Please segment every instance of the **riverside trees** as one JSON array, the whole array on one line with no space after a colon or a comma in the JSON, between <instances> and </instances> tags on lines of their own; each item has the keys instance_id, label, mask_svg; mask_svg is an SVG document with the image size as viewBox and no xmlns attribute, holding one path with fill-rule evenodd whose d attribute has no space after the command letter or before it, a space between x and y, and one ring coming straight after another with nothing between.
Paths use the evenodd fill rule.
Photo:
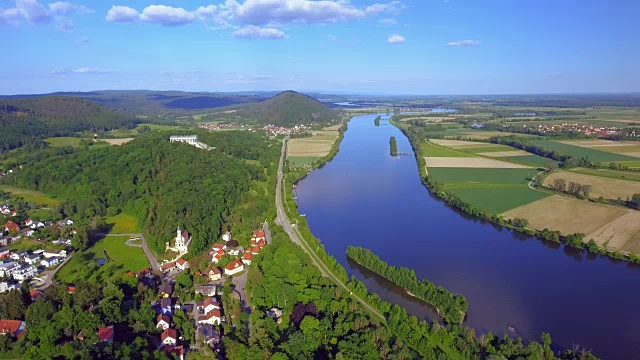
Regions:
<instances>
[{"instance_id":1,"label":"riverside trees","mask_svg":"<svg viewBox=\"0 0 640 360\"><path fill-rule=\"evenodd\" d=\"M398 152L397 149L397 145L396 138L393 136L391 136L390 139L390 155L393 156L397 156Z\"/></svg>"}]
</instances>

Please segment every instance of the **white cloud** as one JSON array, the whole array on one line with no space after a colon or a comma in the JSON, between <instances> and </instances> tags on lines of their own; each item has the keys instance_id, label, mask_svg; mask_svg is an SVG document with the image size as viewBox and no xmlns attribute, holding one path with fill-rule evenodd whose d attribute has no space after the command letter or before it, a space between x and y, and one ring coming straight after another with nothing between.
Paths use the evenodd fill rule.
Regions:
<instances>
[{"instance_id":1,"label":"white cloud","mask_svg":"<svg viewBox=\"0 0 640 360\"><path fill-rule=\"evenodd\" d=\"M208 6L200 6L195 12L196 15L200 18L205 19L210 18L214 18L217 14L217 7L214 5L210 5Z\"/></svg>"},{"instance_id":2,"label":"white cloud","mask_svg":"<svg viewBox=\"0 0 640 360\"><path fill-rule=\"evenodd\" d=\"M58 15L65 15L76 12L82 14L93 13L93 10L83 5L75 5L71 3L59 1L49 4L49 10L51 14Z\"/></svg>"},{"instance_id":3,"label":"white cloud","mask_svg":"<svg viewBox=\"0 0 640 360\"><path fill-rule=\"evenodd\" d=\"M388 38L388 43L401 43L405 42L405 38L403 36L396 34L390 34Z\"/></svg>"},{"instance_id":4,"label":"white cloud","mask_svg":"<svg viewBox=\"0 0 640 360\"><path fill-rule=\"evenodd\" d=\"M46 7L40 4L38 0L15 0L15 7L6 9L0 9L0 24L5 23L15 26L19 26L24 21L31 24L49 24L55 19L56 26L58 30L65 31L71 30L74 26L72 20L63 16L75 13L82 14L93 12L94 11L83 5L75 5L71 3L58 1L50 4Z\"/></svg>"},{"instance_id":5,"label":"white cloud","mask_svg":"<svg viewBox=\"0 0 640 360\"><path fill-rule=\"evenodd\" d=\"M182 8L178 8L162 5L150 5L144 9L140 17L142 21L159 24L165 26L183 26L192 23L196 18L195 14Z\"/></svg>"},{"instance_id":6,"label":"white cloud","mask_svg":"<svg viewBox=\"0 0 640 360\"><path fill-rule=\"evenodd\" d=\"M234 37L249 39L253 38L272 39L281 39L285 37L285 33L282 31L275 28L262 28L252 25L248 25L233 32Z\"/></svg>"},{"instance_id":7,"label":"white cloud","mask_svg":"<svg viewBox=\"0 0 640 360\"><path fill-rule=\"evenodd\" d=\"M478 45L480 44L480 41L476 40L462 40L458 41L454 41L447 43L447 46L452 47L464 47Z\"/></svg>"},{"instance_id":8,"label":"white cloud","mask_svg":"<svg viewBox=\"0 0 640 360\"><path fill-rule=\"evenodd\" d=\"M8 9L0 9L0 24L7 23L5 24L10 24L16 26L20 23L19 22L22 18L22 16L20 12L17 8L10 8Z\"/></svg>"},{"instance_id":9,"label":"white cloud","mask_svg":"<svg viewBox=\"0 0 640 360\"><path fill-rule=\"evenodd\" d=\"M107 72L107 71L103 69L86 67L81 67L83 68L78 68L73 70L74 73L89 74L102 74Z\"/></svg>"},{"instance_id":10,"label":"white cloud","mask_svg":"<svg viewBox=\"0 0 640 360\"><path fill-rule=\"evenodd\" d=\"M28 21L32 23L49 23L52 19L52 17L48 10L43 6L36 0L16 0L16 7L22 16Z\"/></svg>"},{"instance_id":11,"label":"white cloud","mask_svg":"<svg viewBox=\"0 0 640 360\"><path fill-rule=\"evenodd\" d=\"M397 20L393 18L382 18L384 19L380 19L379 22L380 23L384 25L395 25L397 24Z\"/></svg>"},{"instance_id":12,"label":"white cloud","mask_svg":"<svg viewBox=\"0 0 640 360\"><path fill-rule=\"evenodd\" d=\"M365 17L365 12L351 5L347 1L318 0L320 1L300 0L247 0L242 4L235 0L227 0L225 4L223 13L230 19L244 24L257 25L263 25L273 23L287 24L292 23L314 24L321 23L334 23L338 21L359 19Z\"/></svg>"},{"instance_id":13,"label":"white cloud","mask_svg":"<svg viewBox=\"0 0 640 360\"><path fill-rule=\"evenodd\" d=\"M58 31L62 31L64 32L72 30L76 27L75 26L74 22L70 19L65 17L56 17L56 27Z\"/></svg>"},{"instance_id":14,"label":"white cloud","mask_svg":"<svg viewBox=\"0 0 640 360\"><path fill-rule=\"evenodd\" d=\"M138 11L132 8L125 6L112 6L112 8L108 11L106 16L106 20L112 22L135 22L139 20L140 15Z\"/></svg>"},{"instance_id":15,"label":"white cloud","mask_svg":"<svg viewBox=\"0 0 640 360\"><path fill-rule=\"evenodd\" d=\"M329 41L337 41L338 37L337 39L337 36L333 35L328 35L327 37Z\"/></svg>"},{"instance_id":16,"label":"white cloud","mask_svg":"<svg viewBox=\"0 0 640 360\"><path fill-rule=\"evenodd\" d=\"M400 1L392 1L388 3L377 3L366 7L365 11L367 15L368 14L393 13L397 13L401 10L406 8Z\"/></svg>"}]
</instances>

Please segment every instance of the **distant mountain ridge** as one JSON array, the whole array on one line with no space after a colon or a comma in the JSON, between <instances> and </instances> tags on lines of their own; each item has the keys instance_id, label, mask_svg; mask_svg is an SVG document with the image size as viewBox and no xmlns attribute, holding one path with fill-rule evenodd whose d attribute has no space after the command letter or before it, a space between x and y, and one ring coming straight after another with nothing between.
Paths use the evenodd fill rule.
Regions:
<instances>
[{"instance_id":1,"label":"distant mountain ridge","mask_svg":"<svg viewBox=\"0 0 640 360\"><path fill-rule=\"evenodd\" d=\"M265 124L269 124L285 126L289 126L301 124L320 123L328 123L338 118L339 112L328 107L310 96L289 90L282 92L271 98L262 102L245 105L237 114Z\"/></svg>"}]
</instances>

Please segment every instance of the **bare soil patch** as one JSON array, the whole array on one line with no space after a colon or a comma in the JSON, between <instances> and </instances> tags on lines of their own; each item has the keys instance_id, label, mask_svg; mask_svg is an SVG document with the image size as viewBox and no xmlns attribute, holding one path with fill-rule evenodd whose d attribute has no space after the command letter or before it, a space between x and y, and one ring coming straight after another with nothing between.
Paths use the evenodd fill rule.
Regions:
<instances>
[{"instance_id":1,"label":"bare soil patch","mask_svg":"<svg viewBox=\"0 0 640 360\"><path fill-rule=\"evenodd\" d=\"M451 147L456 148L484 147L492 145L490 144L480 142L468 141L457 140L441 139L430 139L429 141L438 145Z\"/></svg>"},{"instance_id":2,"label":"bare soil patch","mask_svg":"<svg viewBox=\"0 0 640 360\"><path fill-rule=\"evenodd\" d=\"M117 139L102 139L102 141L104 141L110 144L111 145L121 145L126 143L134 139L135 138L121 138Z\"/></svg>"},{"instance_id":3,"label":"bare soil patch","mask_svg":"<svg viewBox=\"0 0 640 360\"><path fill-rule=\"evenodd\" d=\"M327 155L330 151L335 140L313 140L313 138L305 138L301 139L295 139L289 140L287 147L287 156L308 157L321 157Z\"/></svg>"},{"instance_id":4,"label":"bare soil patch","mask_svg":"<svg viewBox=\"0 0 640 360\"><path fill-rule=\"evenodd\" d=\"M478 157L424 157L427 167L461 168L514 168L512 169L521 168L531 168L528 166L486 158Z\"/></svg>"},{"instance_id":5,"label":"bare soil patch","mask_svg":"<svg viewBox=\"0 0 640 360\"><path fill-rule=\"evenodd\" d=\"M606 246L610 249L622 251L636 252L640 252L640 211L628 210L627 213L605 225L584 237L586 242L593 239L599 246Z\"/></svg>"},{"instance_id":6,"label":"bare soil patch","mask_svg":"<svg viewBox=\"0 0 640 360\"><path fill-rule=\"evenodd\" d=\"M618 197L625 199L636 193L640 193L640 182L616 179L589 175L579 173L563 171L557 171L546 177L543 185L552 186L555 179L564 179L568 184L570 181L585 185L591 185L592 187L591 197L596 198L601 196L607 199L618 199Z\"/></svg>"},{"instance_id":7,"label":"bare soil patch","mask_svg":"<svg viewBox=\"0 0 640 360\"><path fill-rule=\"evenodd\" d=\"M525 151L518 150L514 150L512 151L500 151L496 152L476 153L479 155L491 157L502 157L521 156L526 156L531 155L531 154Z\"/></svg>"},{"instance_id":8,"label":"bare soil patch","mask_svg":"<svg viewBox=\"0 0 640 360\"><path fill-rule=\"evenodd\" d=\"M526 218L529 222L529 227L534 229L541 230L545 228L559 231L563 234L568 234L579 233L590 234L613 221L626 214L628 210L623 208L599 204L581 200L566 196L554 195L508 211L502 214L505 218Z\"/></svg>"},{"instance_id":9,"label":"bare soil patch","mask_svg":"<svg viewBox=\"0 0 640 360\"><path fill-rule=\"evenodd\" d=\"M324 128L323 130L334 131L336 131L340 129L343 125L341 124L336 124L338 125L329 126Z\"/></svg>"}]
</instances>

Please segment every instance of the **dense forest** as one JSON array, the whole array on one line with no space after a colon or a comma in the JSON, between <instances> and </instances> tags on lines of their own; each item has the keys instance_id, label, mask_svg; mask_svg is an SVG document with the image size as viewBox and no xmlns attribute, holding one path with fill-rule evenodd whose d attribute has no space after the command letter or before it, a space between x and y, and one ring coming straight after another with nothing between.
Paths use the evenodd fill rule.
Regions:
<instances>
[{"instance_id":1,"label":"dense forest","mask_svg":"<svg viewBox=\"0 0 640 360\"><path fill-rule=\"evenodd\" d=\"M396 137L392 136L390 138L390 155L393 156L397 156L398 152L397 147Z\"/></svg>"},{"instance_id":2,"label":"dense forest","mask_svg":"<svg viewBox=\"0 0 640 360\"><path fill-rule=\"evenodd\" d=\"M24 145L41 143L45 137L60 136L65 136L78 131L93 131L117 129L127 126L133 127L140 121L133 116L115 113L91 102L72 97L49 96L43 97L0 99L0 123L2 123L2 132L0 132L0 151L13 149Z\"/></svg>"},{"instance_id":3,"label":"dense forest","mask_svg":"<svg viewBox=\"0 0 640 360\"><path fill-rule=\"evenodd\" d=\"M408 268L390 266L370 250L359 247L349 246L346 251L347 256L366 268L387 279L399 286L405 289L415 296L436 307L444 320L450 323L461 323L465 316L468 306L466 299L463 295L451 293L442 287L438 287L427 280L418 280L414 271Z\"/></svg>"},{"instance_id":4,"label":"dense forest","mask_svg":"<svg viewBox=\"0 0 640 360\"><path fill-rule=\"evenodd\" d=\"M242 194L248 191L253 180L265 181L264 168L258 164L252 164L242 159L254 160L267 164L273 159L277 159L278 149L262 134L235 131L211 136L203 141L215 141L216 150L206 151L181 143L168 143L169 134L155 132L140 137L126 145L96 149L50 149L34 153L31 158L24 158L24 167L12 176L5 177L4 182L17 186L55 194L66 199L59 210L68 216L88 218L125 212L134 215L142 226L151 246L156 252L164 251L164 242L171 240L177 226L185 227L192 235L191 252L198 253L219 238L223 217L227 216Z\"/></svg>"},{"instance_id":5,"label":"dense forest","mask_svg":"<svg viewBox=\"0 0 640 360\"><path fill-rule=\"evenodd\" d=\"M328 123L338 119L338 111L329 108L320 102L306 95L292 91L285 91L265 101L244 106L237 114L257 121L260 123L278 125L287 127L300 124L321 123Z\"/></svg>"}]
</instances>

